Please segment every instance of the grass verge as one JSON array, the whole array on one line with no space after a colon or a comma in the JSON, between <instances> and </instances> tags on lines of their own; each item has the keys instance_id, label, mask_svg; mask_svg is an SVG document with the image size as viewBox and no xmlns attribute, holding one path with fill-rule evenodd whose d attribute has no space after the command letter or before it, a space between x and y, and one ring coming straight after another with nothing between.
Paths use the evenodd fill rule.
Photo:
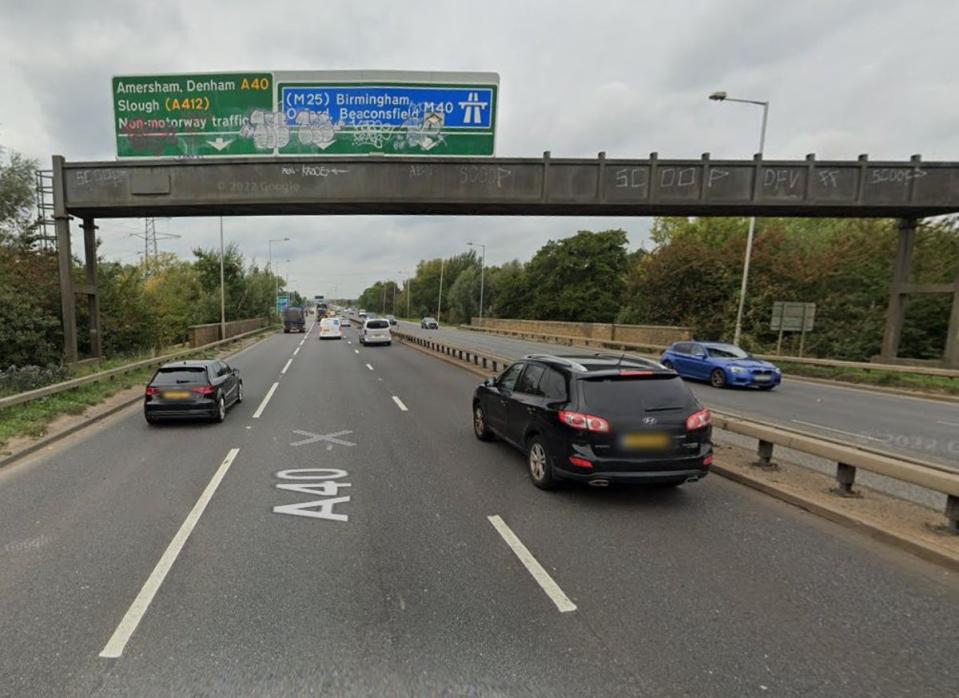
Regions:
<instances>
[{"instance_id":1,"label":"grass verge","mask_svg":"<svg viewBox=\"0 0 959 698\"><path fill-rule=\"evenodd\" d=\"M832 367L790 363L786 361L775 361L785 374L801 377L808 377L909 390L920 392L959 396L959 379L942 376L932 376L874 370Z\"/></svg>"}]
</instances>

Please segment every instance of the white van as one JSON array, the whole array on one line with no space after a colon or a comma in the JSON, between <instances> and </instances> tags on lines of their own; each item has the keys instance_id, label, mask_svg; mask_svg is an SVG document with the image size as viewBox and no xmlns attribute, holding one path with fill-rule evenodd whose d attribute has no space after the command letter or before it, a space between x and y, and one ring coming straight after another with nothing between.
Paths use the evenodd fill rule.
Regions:
<instances>
[{"instance_id":1,"label":"white van","mask_svg":"<svg viewBox=\"0 0 959 698\"><path fill-rule=\"evenodd\" d=\"M342 334L341 327L339 318L331 318L327 317L320 320L319 339L342 339Z\"/></svg>"},{"instance_id":2,"label":"white van","mask_svg":"<svg viewBox=\"0 0 959 698\"><path fill-rule=\"evenodd\" d=\"M390 326L388 320L381 318L372 318L364 321L360 335L359 340L361 344L375 344L380 343L390 345L392 338Z\"/></svg>"}]
</instances>

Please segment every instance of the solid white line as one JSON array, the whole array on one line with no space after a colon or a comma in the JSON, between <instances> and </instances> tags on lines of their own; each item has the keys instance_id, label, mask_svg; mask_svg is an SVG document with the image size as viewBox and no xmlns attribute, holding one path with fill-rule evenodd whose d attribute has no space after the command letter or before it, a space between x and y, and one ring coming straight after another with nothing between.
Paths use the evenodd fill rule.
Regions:
<instances>
[{"instance_id":1,"label":"solid white line","mask_svg":"<svg viewBox=\"0 0 959 698\"><path fill-rule=\"evenodd\" d=\"M294 350L293 355L294 356L296 356L300 350L300 347L298 347Z\"/></svg>"},{"instance_id":2,"label":"solid white line","mask_svg":"<svg viewBox=\"0 0 959 698\"><path fill-rule=\"evenodd\" d=\"M373 371L375 369L368 363L367 362L366 366L369 370Z\"/></svg>"},{"instance_id":3,"label":"solid white line","mask_svg":"<svg viewBox=\"0 0 959 698\"><path fill-rule=\"evenodd\" d=\"M881 439L858 433L845 431L822 425L794 419L790 421L795 423L831 431L848 436L867 439L875 441L883 441Z\"/></svg>"},{"instance_id":4,"label":"solid white line","mask_svg":"<svg viewBox=\"0 0 959 698\"><path fill-rule=\"evenodd\" d=\"M937 420L937 423L942 425L949 426L959 427L959 423L955 422L941 421Z\"/></svg>"},{"instance_id":5,"label":"solid white line","mask_svg":"<svg viewBox=\"0 0 959 698\"><path fill-rule=\"evenodd\" d=\"M282 370L281 369L281 374L285 374L290 366L292 362L293 358L290 358L286 363Z\"/></svg>"},{"instance_id":6,"label":"solid white line","mask_svg":"<svg viewBox=\"0 0 959 698\"><path fill-rule=\"evenodd\" d=\"M121 656L127 643L139 624L189 536L198 522L206 507L239 451L237 447L229 451L205 489L173 538L99 656L106 658L117 658Z\"/></svg>"},{"instance_id":7,"label":"solid white line","mask_svg":"<svg viewBox=\"0 0 959 698\"><path fill-rule=\"evenodd\" d=\"M272 397L278 386L278 382L274 382L266 395L261 402L257 409L252 416L253 419L258 419L261 415Z\"/></svg>"},{"instance_id":8,"label":"solid white line","mask_svg":"<svg viewBox=\"0 0 959 698\"><path fill-rule=\"evenodd\" d=\"M402 412L408 411L407 406L401 401L399 397L395 396L392 396L392 399Z\"/></svg>"},{"instance_id":9,"label":"solid white line","mask_svg":"<svg viewBox=\"0 0 959 698\"><path fill-rule=\"evenodd\" d=\"M557 607L560 612L569 612L574 611L578 608L566 595L558 585L503 520L499 515L487 516L491 523L536 581Z\"/></svg>"}]
</instances>

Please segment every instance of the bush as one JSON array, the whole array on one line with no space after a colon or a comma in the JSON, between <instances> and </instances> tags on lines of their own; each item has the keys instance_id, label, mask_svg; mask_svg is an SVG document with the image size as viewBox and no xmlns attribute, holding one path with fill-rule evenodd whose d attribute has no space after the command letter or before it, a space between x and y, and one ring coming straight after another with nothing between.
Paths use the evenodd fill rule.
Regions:
<instances>
[{"instance_id":1,"label":"bush","mask_svg":"<svg viewBox=\"0 0 959 698\"><path fill-rule=\"evenodd\" d=\"M47 366L28 365L19 367L11 366L5 370L0 370L0 394L14 394L42 387L66 380L70 377L68 369L60 365L51 364Z\"/></svg>"}]
</instances>

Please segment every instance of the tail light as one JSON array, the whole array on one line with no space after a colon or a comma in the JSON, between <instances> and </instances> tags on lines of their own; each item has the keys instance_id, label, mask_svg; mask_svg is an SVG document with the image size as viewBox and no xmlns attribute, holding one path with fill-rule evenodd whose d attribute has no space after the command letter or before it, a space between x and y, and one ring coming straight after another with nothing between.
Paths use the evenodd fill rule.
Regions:
<instances>
[{"instance_id":1,"label":"tail light","mask_svg":"<svg viewBox=\"0 0 959 698\"><path fill-rule=\"evenodd\" d=\"M159 388L152 386L147 386L145 390L145 396L152 397L158 395L160 391Z\"/></svg>"},{"instance_id":2,"label":"tail light","mask_svg":"<svg viewBox=\"0 0 959 698\"><path fill-rule=\"evenodd\" d=\"M653 371L641 370L632 370L624 369L619 371L620 376L628 377L649 376L653 375Z\"/></svg>"},{"instance_id":3,"label":"tail light","mask_svg":"<svg viewBox=\"0 0 959 698\"><path fill-rule=\"evenodd\" d=\"M600 417L577 412L563 410L559 412L559 418L561 422L576 429L583 430L588 430L592 432L607 433L611 430L608 421Z\"/></svg>"},{"instance_id":4,"label":"tail light","mask_svg":"<svg viewBox=\"0 0 959 698\"><path fill-rule=\"evenodd\" d=\"M711 453L703 458L703 465L706 466L712 466L714 457L712 453Z\"/></svg>"},{"instance_id":5,"label":"tail light","mask_svg":"<svg viewBox=\"0 0 959 698\"><path fill-rule=\"evenodd\" d=\"M192 388L192 392L203 395L210 395L214 393L215 387L211 385L206 385L204 386L198 386Z\"/></svg>"},{"instance_id":6,"label":"tail light","mask_svg":"<svg viewBox=\"0 0 959 698\"><path fill-rule=\"evenodd\" d=\"M711 424L711 414L708 409L704 409L689 416L686 421L686 431L692 431L704 428Z\"/></svg>"},{"instance_id":7,"label":"tail light","mask_svg":"<svg viewBox=\"0 0 959 698\"><path fill-rule=\"evenodd\" d=\"M593 465L590 461L585 459L578 456L569 456L569 462L574 465L579 467L592 469Z\"/></svg>"}]
</instances>

